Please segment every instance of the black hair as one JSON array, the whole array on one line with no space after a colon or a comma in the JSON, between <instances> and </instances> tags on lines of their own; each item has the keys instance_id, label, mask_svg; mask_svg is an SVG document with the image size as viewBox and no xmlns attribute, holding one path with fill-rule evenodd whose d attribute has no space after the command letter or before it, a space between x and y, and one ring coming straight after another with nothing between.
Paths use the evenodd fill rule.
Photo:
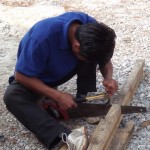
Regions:
<instances>
[{"instance_id":1,"label":"black hair","mask_svg":"<svg viewBox=\"0 0 150 150\"><path fill-rule=\"evenodd\" d=\"M102 23L87 23L89 24L84 24L77 27L75 34L75 38L80 44L80 54L85 57L90 61L97 61L100 65L100 67L104 67L105 64L110 60L113 55L114 50L115 46L115 41L116 35L113 29Z\"/></svg>"}]
</instances>

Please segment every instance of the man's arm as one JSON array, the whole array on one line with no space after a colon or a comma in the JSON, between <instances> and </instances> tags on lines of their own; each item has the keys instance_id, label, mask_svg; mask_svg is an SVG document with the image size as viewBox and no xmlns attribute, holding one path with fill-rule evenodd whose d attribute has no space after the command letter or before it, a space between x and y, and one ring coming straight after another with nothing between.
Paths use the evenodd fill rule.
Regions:
<instances>
[{"instance_id":1,"label":"man's arm","mask_svg":"<svg viewBox=\"0 0 150 150\"><path fill-rule=\"evenodd\" d=\"M111 60L102 68L100 68L100 71L104 79L103 82L103 84L107 93L111 96L115 94L116 93L118 89L118 85L116 81L112 78L113 74L113 66Z\"/></svg>"},{"instance_id":2,"label":"man's arm","mask_svg":"<svg viewBox=\"0 0 150 150\"><path fill-rule=\"evenodd\" d=\"M67 93L61 92L48 86L42 82L42 81L37 78L33 77L29 77L22 74L18 72L16 72L15 75L16 82L17 81L29 89L41 95L46 96L57 102L58 102L58 103L63 109L67 109L72 107L76 107L78 105L74 102L73 97L73 96Z\"/></svg>"}]
</instances>

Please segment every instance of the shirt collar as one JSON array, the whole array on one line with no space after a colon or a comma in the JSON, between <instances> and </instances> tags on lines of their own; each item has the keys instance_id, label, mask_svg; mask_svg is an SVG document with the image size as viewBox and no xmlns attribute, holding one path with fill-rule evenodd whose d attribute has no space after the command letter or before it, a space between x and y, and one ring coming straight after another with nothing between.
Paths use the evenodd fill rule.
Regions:
<instances>
[{"instance_id":1,"label":"shirt collar","mask_svg":"<svg viewBox=\"0 0 150 150\"><path fill-rule=\"evenodd\" d=\"M71 47L70 42L69 44L68 31L70 26L73 22L77 21L81 22L82 25L84 23L79 19L74 19L69 21L65 23L64 22L63 30L63 34L62 35L64 36L61 37L60 48L62 49L66 49L70 47Z\"/></svg>"}]
</instances>

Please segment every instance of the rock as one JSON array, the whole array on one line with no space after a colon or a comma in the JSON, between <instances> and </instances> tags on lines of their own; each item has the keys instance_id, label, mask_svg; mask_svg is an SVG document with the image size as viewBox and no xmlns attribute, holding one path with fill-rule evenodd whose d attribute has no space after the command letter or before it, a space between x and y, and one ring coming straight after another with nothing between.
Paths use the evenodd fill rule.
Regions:
<instances>
[{"instance_id":1,"label":"rock","mask_svg":"<svg viewBox=\"0 0 150 150\"><path fill-rule=\"evenodd\" d=\"M25 150L29 150L31 148L29 146L25 146Z\"/></svg>"}]
</instances>

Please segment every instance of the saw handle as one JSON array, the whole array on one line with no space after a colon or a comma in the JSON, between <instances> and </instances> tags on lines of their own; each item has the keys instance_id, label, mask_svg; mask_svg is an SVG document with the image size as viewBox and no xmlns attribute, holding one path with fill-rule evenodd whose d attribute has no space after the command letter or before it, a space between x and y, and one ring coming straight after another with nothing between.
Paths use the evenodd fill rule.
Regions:
<instances>
[{"instance_id":1,"label":"saw handle","mask_svg":"<svg viewBox=\"0 0 150 150\"><path fill-rule=\"evenodd\" d=\"M75 102L78 104L82 103L87 102L86 98L74 98ZM107 106L110 104L110 99L106 100L105 99L104 103L100 103L102 104L100 105Z\"/></svg>"},{"instance_id":2,"label":"saw handle","mask_svg":"<svg viewBox=\"0 0 150 150\"><path fill-rule=\"evenodd\" d=\"M61 116L62 116L64 120L68 120L69 118L67 111L62 109L63 108L59 108L61 107L56 103L48 102L50 103L46 103L41 106L45 109L45 110L49 108L47 107L50 107L57 110Z\"/></svg>"},{"instance_id":3,"label":"saw handle","mask_svg":"<svg viewBox=\"0 0 150 150\"><path fill-rule=\"evenodd\" d=\"M74 100L76 103L80 103L93 101L98 100L98 101L103 99L104 100L109 100L110 98L108 94L102 93L101 94L92 96L87 96L80 98L74 98ZM106 101L106 103L107 103L107 102Z\"/></svg>"}]
</instances>

